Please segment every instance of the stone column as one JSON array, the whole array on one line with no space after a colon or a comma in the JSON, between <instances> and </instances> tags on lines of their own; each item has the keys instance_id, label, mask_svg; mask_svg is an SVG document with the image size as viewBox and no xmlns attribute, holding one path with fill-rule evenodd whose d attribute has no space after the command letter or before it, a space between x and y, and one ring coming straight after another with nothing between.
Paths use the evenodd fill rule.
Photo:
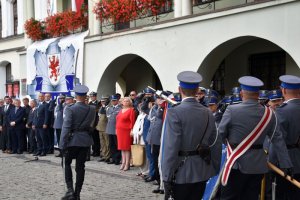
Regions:
<instances>
[{"instance_id":1,"label":"stone column","mask_svg":"<svg viewBox=\"0 0 300 200\"><path fill-rule=\"evenodd\" d=\"M7 31L7 25L8 27L7 20L7 2L8 4L7 0L1 0L2 17L2 38L6 37L8 36Z\"/></svg>"},{"instance_id":2,"label":"stone column","mask_svg":"<svg viewBox=\"0 0 300 200\"><path fill-rule=\"evenodd\" d=\"M28 1L30 0L25 0L24 8L24 12L25 20L32 18L36 17L35 16L34 9L34 1L32 0ZM25 33L24 39L25 37L25 48L26 48L32 44L32 40L28 38L26 34Z\"/></svg>"},{"instance_id":3,"label":"stone column","mask_svg":"<svg viewBox=\"0 0 300 200\"><path fill-rule=\"evenodd\" d=\"M89 34L92 35L94 34L94 20L96 20L93 12L93 7L95 4L94 0L88 0L88 27L90 31Z\"/></svg>"},{"instance_id":4,"label":"stone column","mask_svg":"<svg viewBox=\"0 0 300 200\"><path fill-rule=\"evenodd\" d=\"M182 16L192 15L192 0L182 0Z\"/></svg>"},{"instance_id":5,"label":"stone column","mask_svg":"<svg viewBox=\"0 0 300 200\"><path fill-rule=\"evenodd\" d=\"M14 21L13 6L14 0L7 0L6 5L7 11L6 16L7 14L7 22L6 20L7 26L7 36L15 35L14 34Z\"/></svg>"},{"instance_id":6,"label":"stone column","mask_svg":"<svg viewBox=\"0 0 300 200\"><path fill-rule=\"evenodd\" d=\"M18 22L17 33L20 34L24 33L24 7L25 7L26 7L26 3L25 1L25 6L24 5L24 0L17 0L17 12Z\"/></svg>"},{"instance_id":7,"label":"stone column","mask_svg":"<svg viewBox=\"0 0 300 200\"><path fill-rule=\"evenodd\" d=\"M174 0L174 16L175 18L180 17L182 16L182 0ZM188 0L183 0L183 1L187 1Z\"/></svg>"},{"instance_id":8,"label":"stone column","mask_svg":"<svg viewBox=\"0 0 300 200\"><path fill-rule=\"evenodd\" d=\"M73 11L77 11L76 5L76 1L75 0L71 0L72 10Z\"/></svg>"}]
</instances>

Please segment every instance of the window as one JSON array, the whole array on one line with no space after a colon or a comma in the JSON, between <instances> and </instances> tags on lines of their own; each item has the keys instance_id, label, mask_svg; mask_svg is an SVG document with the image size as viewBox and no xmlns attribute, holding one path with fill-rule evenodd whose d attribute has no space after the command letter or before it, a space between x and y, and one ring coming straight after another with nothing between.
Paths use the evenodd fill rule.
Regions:
<instances>
[{"instance_id":1,"label":"window","mask_svg":"<svg viewBox=\"0 0 300 200\"><path fill-rule=\"evenodd\" d=\"M260 79L264 82L264 87L262 88L268 90L277 89L280 84L279 77L280 76L285 74L286 68L286 54L283 50L278 52L274 52L258 54L254 54L249 57L250 73L251 76L254 76Z\"/></svg>"},{"instance_id":2,"label":"window","mask_svg":"<svg viewBox=\"0 0 300 200\"><path fill-rule=\"evenodd\" d=\"M221 96L224 96L225 94L224 77L225 75L225 60L223 60L216 71L212 79L212 89L217 91Z\"/></svg>"},{"instance_id":3,"label":"window","mask_svg":"<svg viewBox=\"0 0 300 200\"><path fill-rule=\"evenodd\" d=\"M18 33L18 16L17 5L17 1L18 0L14 1L13 6L13 16L14 30L14 35L17 35Z\"/></svg>"}]
</instances>

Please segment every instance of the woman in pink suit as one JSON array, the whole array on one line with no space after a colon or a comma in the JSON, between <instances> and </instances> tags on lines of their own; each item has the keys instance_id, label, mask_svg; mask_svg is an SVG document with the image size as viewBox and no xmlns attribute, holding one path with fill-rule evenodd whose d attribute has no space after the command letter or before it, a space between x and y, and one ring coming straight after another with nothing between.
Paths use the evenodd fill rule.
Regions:
<instances>
[{"instance_id":1,"label":"woman in pink suit","mask_svg":"<svg viewBox=\"0 0 300 200\"><path fill-rule=\"evenodd\" d=\"M120 168L120 170L124 170L125 171L129 170L130 166L130 152L132 141L131 133L135 122L136 118L135 112L132 106L132 100L128 97L123 98L122 106L123 104L122 109L119 113L116 118L116 130L118 146L118 150L121 150L122 156L122 164Z\"/></svg>"}]
</instances>

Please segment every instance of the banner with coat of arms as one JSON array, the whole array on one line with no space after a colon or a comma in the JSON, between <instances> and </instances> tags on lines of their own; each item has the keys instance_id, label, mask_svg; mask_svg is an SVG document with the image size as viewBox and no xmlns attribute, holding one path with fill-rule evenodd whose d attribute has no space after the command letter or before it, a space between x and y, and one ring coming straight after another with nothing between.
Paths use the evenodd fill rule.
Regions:
<instances>
[{"instance_id":1,"label":"banner with coat of arms","mask_svg":"<svg viewBox=\"0 0 300 200\"><path fill-rule=\"evenodd\" d=\"M70 93L76 84L81 84L83 72L83 61L84 39L88 34L88 30L86 32L75 34L60 38L53 38L41 41L37 41L27 48L27 76L28 92L30 96L36 96L36 92L51 93L55 96L60 93Z\"/></svg>"}]
</instances>

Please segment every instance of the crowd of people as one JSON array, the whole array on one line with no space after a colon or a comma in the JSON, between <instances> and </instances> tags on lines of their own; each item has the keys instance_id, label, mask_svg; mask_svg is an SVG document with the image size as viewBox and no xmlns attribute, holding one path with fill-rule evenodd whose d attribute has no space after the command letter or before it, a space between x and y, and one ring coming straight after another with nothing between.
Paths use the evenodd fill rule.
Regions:
<instances>
[{"instance_id":1,"label":"crowd of people","mask_svg":"<svg viewBox=\"0 0 300 200\"><path fill-rule=\"evenodd\" d=\"M248 194L248 199L257 199L262 177L267 171L264 150L270 152L275 151L276 163L288 175L293 175L296 179L300 178L299 151L300 126L292 124L295 120L286 116L284 109L277 110L278 106L287 108L286 104L299 103L300 93L300 84L299 77L283 77L282 81L281 90L258 90L263 84L260 80L253 77L242 77L239 81L242 87L234 87L231 94L225 96L221 99L217 91L198 87L201 80L197 75L195 83L191 83L183 77L178 79L180 83L180 93L173 93L165 90L158 94L150 88L145 88L140 94L133 90L125 98L118 94L107 96L102 95L99 101L96 92L90 92L84 103L92 106L96 113L89 134L93 140L93 145L87 150L86 161L90 161L90 156L99 157L98 161L110 164L120 165L120 170L127 171L132 166L131 159L131 144L139 144L145 146L146 159L137 176L141 176L147 182L154 182L158 187L152 192L162 194L166 193L166 199L177 196L176 200L187 198L183 195L188 189L180 189L182 185L189 183L202 182L196 186L201 192L195 193L198 198L203 195L207 180L220 171L221 143L231 147L234 155L234 149L239 148L244 139L257 124L265 111L265 107L273 109L267 128L263 128L263 133L255 144L246 149L247 153L241 155L229 169L232 173L229 178L222 180L224 184L219 194L221 199L246 199L244 194ZM44 156L54 153L54 146L61 143L65 138L61 134L63 127L66 107L76 104L73 96L61 94L53 100L50 93L40 93L37 100L26 98L22 99L23 107L19 99L12 99L6 95L0 102L0 120L1 148L3 153L14 154L21 154L25 151L36 156ZM198 154L193 146L194 139L198 137L192 137L184 143L183 141L188 138L186 130L191 133L202 132L200 143L207 141L208 150L202 146L199 159L203 159L203 163L193 160L199 164L199 168L185 159ZM300 192L285 183L282 187L284 191L291 188L291 199ZM195 101L199 105L192 107L186 107L185 101L192 105ZM176 185L172 182L178 170ZM184 157L183 166L175 167L182 162L181 157ZM189 165L188 173L181 172ZM260 169L248 167L253 165L260 166ZM166 131L166 138L163 138L164 127ZM204 116L204 111L208 113L207 120ZM55 156L62 157L62 151ZM163 127L167 115L169 117ZM290 130L290 126L294 126L294 130ZM296 110L299 116L299 106ZM249 163L252 158L255 163ZM251 188L251 194L246 192ZM197 123L192 119L199 119ZM171 105L175 108L168 109ZM214 151L213 146L218 146ZM250 175L258 175L254 178ZM278 181L284 182L278 177ZM192 195L187 199L193 199ZM248 185L250 180L252 186ZM277 195L282 196L283 192ZM295 119L300 119L298 115ZM76 132L81 130L71 130ZM215 165L213 169L209 167Z\"/></svg>"}]
</instances>

